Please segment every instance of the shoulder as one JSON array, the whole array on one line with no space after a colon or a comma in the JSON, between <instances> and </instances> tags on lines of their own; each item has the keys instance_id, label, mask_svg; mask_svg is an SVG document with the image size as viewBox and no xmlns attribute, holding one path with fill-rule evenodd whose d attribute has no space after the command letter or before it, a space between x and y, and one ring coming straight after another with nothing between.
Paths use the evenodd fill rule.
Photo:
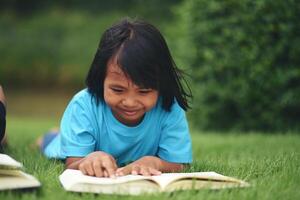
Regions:
<instances>
[{"instance_id":1,"label":"shoulder","mask_svg":"<svg viewBox=\"0 0 300 200\"><path fill-rule=\"evenodd\" d=\"M82 102L80 101L84 102L91 101L93 99L91 94L89 93L87 89L84 89L80 91L74 95L71 101L72 102Z\"/></svg>"},{"instance_id":2,"label":"shoulder","mask_svg":"<svg viewBox=\"0 0 300 200\"><path fill-rule=\"evenodd\" d=\"M168 115L170 115L177 114L182 113L180 114L185 113L184 109L182 108L181 107L178 103L176 99L174 99L174 101L170 108L170 110L168 111L162 108L162 104L160 101L160 106L164 113Z\"/></svg>"},{"instance_id":3,"label":"shoulder","mask_svg":"<svg viewBox=\"0 0 300 200\"><path fill-rule=\"evenodd\" d=\"M174 102L171 107L170 109L170 113L185 113L184 109L180 106L176 100L174 100Z\"/></svg>"},{"instance_id":4,"label":"shoulder","mask_svg":"<svg viewBox=\"0 0 300 200\"><path fill-rule=\"evenodd\" d=\"M103 103L99 103L99 106L96 102L96 101L88 91L87 89L84 89L75 94L65 110L65 111L62 118L61 124L61 128L68 127L83 127L91 132L95 131L91 129L93 129L97 126L97 122L100 122L102 111L103 110L98 108L103 106Z\"/></svg>"},{"instance_id":5,"label":"shoulder","mask_svg":"<svg viewBox=\"0 0 300 200\"><path fill-rule=\"evenodd\" d=\"M75 94L70 102L70 105L75 105L87 107L93 108L98 106L94 97L89 93L87 89L84 89Z\"/></svg>"},{"instance_id":6,"label":"shoulder","mask_svg":"<svg viewBox=\"0 0 300 200\"><path fill-rule=\"evenodd\" d=\"M180 120L184 118L185 118L185 112L180 106L176 100L175 99L170 109L170 111L163 109L161 100L160 99L154 109L154 112L158 114L159 115L161 119L159 120L166 121L173 121Z\"/></svg>"},{"instance_id":7,"label":"shoulder","mask_svg":"<svg viewBox=\"0 0 300 200\"><path fill-rule=\"evenodd\" d=\"M65 115L89 115L93 116L94 115L98 115L98 111L101 110L102 110L103 105L103 101L98 104L96 102L95 98L89 93L87 89L84 89L75 94L69 103L65 111Z\"/></svg>"}]
</instances>

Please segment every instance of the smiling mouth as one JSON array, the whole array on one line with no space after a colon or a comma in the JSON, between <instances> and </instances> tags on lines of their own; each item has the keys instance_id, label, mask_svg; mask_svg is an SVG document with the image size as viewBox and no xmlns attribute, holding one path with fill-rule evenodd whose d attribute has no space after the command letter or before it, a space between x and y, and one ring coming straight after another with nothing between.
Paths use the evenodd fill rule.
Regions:
<instances>
[{"instance_id":1,"label":"smiling mouth","mask_svg":"<svg viewBox=\"0 0 300 200\"><path fill-rule=\"evenodd\" d=\"M138 112L138 110L131 110L133 111L129 110L125 110L121 109L121 112L128 116L133 116L137 114Z\"/></svg>"}]
</instances>

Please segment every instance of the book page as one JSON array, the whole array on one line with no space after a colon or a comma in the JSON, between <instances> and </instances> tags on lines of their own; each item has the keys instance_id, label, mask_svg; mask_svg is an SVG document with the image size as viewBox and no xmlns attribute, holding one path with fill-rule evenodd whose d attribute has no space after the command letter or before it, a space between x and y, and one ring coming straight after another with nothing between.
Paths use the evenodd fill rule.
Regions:
<instances>
[{"instance_id":1,"label":"book page","mask_svg":"<svg viewBox=\"0 0 300 200\"><path fill-rule=\"evenodd\" d=\"M8 175L0 174L0 191L2 190L11 189L28 188L39 187L41 184L36 178L31 175L24 172L19 171L17 176Z\"/></svg>"},{"instance_id":2,"label":"book page","mask_svg":"<svg viewBox=\"0 0 300 200\"><path fill-rule=\"evenodd\" d=\"M60 180L63 184L66 189L71 188L74 184L83 183L89 184L108 185L119 184L136 181L145 180L151 181L156 183L163 189L169 184L173 182L178 181L182 179L197 179L204 180L233 182L238 183L243 181L233 178L221 175L215 172L205 172L183 173L164 173L160 175L156 176L150 176L132 175L122 176L114 178L102 178L84 175L83 176L82 172L79 170L66 169L60 176Z\"/></svg>"},{"instance_id":3,"label":"book page","mask_svg":"<svg viewBox=\"0 0 300 200\"><path fill-rule=\"evenodd\" d=\"M19 162L15 160L9 156L5 154L0 154L0 169L18 169L22 168L22 164Z\"/></svg>"},{"instance_id":4,"label":"book page","mask_svg":"<svg viewBox=\"0 0 300 200\"><path fill-rule=\"evenodd\" d=\"M22 171L18 169L1 169L0 167L0 175L3 176L18 176L22 175Z\"/></svg>"},{"instance_id":5,"label":"book page","mask_svg":"<svg viewBox=\"0 0 300 200\"><path fill-rule=\"evenodd\" d=\"M120 194L131 194L135 195L137 194L178 190L197 189L202 189L206 188L213 189L217 189L237 187L244 187L249 186L249 184L241 180L221 175L215 172L205 172L183 173L166 173L156 176L127 175L114 178L102 178L82 174L82 172L78 170L66 169L59 177L60 180L65 190L77 192L85 192L102 193L111 194L115 193Z\"/></svg>"},{"instance_id":6,"label":"book page","mask_svg":"<svg viewBox=\"0 0 300 200\"><path fill-rule=\"evenodd\" d=\"M152 179L149 175L149 177L137 175L132 175L122 176L114 178L104 178L85 175L79 170L66 169L59 177L60 180L63 184L66 189L67 189L71 188L74 184L83 183L89 184L108 185L119 184L141 180L152 180Z\"/></svg>"},{"instance_id":7,"label":"book page","mask_svg":"<svg viewBox=\"0 0 300 200\"><path fill-rule=\"evenodd\" d=\"M171 183L182 180L191 179L204 180L217 181L230 182L241 183L243 182L239 180L231 177L224 176L215 172L196 172L192 173L165 173L158 176L152 176L152 179L160 185L162 189L167 188L165 187Z\"/></svg>"}]
</instances>

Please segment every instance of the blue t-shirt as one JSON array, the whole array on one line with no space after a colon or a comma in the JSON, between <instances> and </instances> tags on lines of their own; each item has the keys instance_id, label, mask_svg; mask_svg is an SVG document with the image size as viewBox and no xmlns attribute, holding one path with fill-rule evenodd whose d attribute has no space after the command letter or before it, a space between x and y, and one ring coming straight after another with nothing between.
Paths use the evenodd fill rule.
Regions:
<instances>
[{"instance_id":1,"label":"blue t-shirt","mask_svg":"<svg viewBox=\"0 0 300 200\"><path fill-rule=\"evenodd\" d=\"M151 110L146 113L142 121L136 127L130 127L123 124L114 117L110 107L103 100L97 105L94 97L85 89L75 95L67 107L64 114L61 122L60 133L46 148L44 153L47 157L63 159L67 157L85 157L90 153L96 151L103 151L113 156L116 160L119 166L123 166L144 156L150 155L158 157L168 162L183 163L188 163L192 162L192 158L191 141L187 122L184 110L176 102L172 105L170 113L166 111L162 108L160 99L157 103Z\"/></svg>"}]
</instances>

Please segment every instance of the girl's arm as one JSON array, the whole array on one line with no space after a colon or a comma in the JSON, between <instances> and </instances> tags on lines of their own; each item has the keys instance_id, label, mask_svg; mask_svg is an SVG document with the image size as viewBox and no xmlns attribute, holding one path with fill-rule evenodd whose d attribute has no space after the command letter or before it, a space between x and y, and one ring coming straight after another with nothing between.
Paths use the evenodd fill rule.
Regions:
<instances>
[{"instance_id":1,"label":"girl's arm","mask_svg":"<svg viewBox=\"0 0 300 200\"><path fill-rule=\"evenodd\" d=\"M178 172L184 169L184 164L178 163L174 163L165 161L158 157L152 156L144 156L138 160L124 167L117 169L116 174L119 176L127 175L128 174L132 174L136 175L138 174L147 176L152 175L158 175L162 173L163 172Z\"/></svg>"},{"instance_id":2,"label":"girl's arm","mask_svg":"<svg viewBox=\"0 0 300 200\"><path fill-rule=\"evenodd\" d=\"M65 162L65 167L68 169L78 169L78 165L83 161L81 160L85 158L83 157L68 157Z\"/></svg>"}]
</instances>

